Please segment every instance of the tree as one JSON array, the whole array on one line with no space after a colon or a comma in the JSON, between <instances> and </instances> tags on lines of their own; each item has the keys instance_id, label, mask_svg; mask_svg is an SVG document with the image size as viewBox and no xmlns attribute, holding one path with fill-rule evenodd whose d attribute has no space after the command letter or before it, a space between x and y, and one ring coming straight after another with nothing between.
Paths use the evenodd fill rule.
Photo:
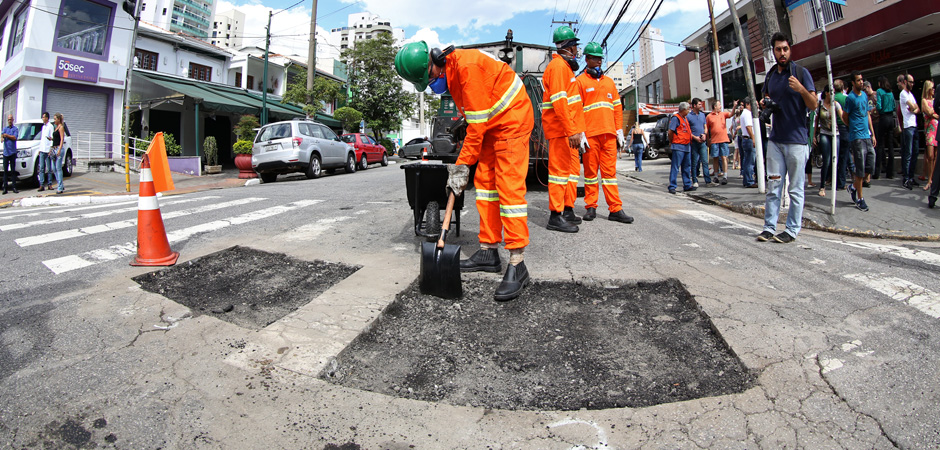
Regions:
<instances>
[{"instance_id":1,"label":"tree","mask_svg":"<svg viewBox=\"0 0 940 450\"><path fill-rule=\"evenodd\" d=\"M361 112L351 107L345 106L334 111L333 116L336 120L342 122L344 130L355 133L360 131L360 122L363 116Z\"/></svg>"},{"instance_id":2,"label":"tree","mask_svg":"<svg viewBox=\"0 0 940 450\"><path fill-rule=\"evenodd\" d=\"M394 68L394 60L398 50L390 33L377 33L372 40L357 41L355 47L343 51L342 55L347 65L348 81L351 91L350 106L361 112L365 120L377 136L384 136L387 132L399 129L404 120L412 116L415 111L416 95L406 92Z\"/></svg>"},{"instance_id":3,"label":"tree","mask_svg":"<svg viewBox=\"0 0 940 450\"><path fill-rule=\"evenodd\" d=\"M302 105L305 113L312 116L317 112L322 111L324 103L331 103L345 98L343 86L337 81L321 76L315 77L313 90L306 90L307 69L302 69L288 84L284 95L282 99L282 103L294 103ZM311 99L311 103L306 103L308 95Z\"/></svg>"},{"instance_id":4,"label":"tree","mask_svg":"<svg viewBox=\"0 0 940 450\"><path fill-rule=\"evenodd\" d=\"M427 129L427 135L429 136L432 134L433 120L437 115L441 104L441 97L436 95L431 96L429 95L425 95L425 104L424 119L428 128Z\"/></svg>"},{"instance_id":5,"label":"tree","mask_svg":"<svg viewBox=\"0 0 940 450\"><path fill-rule=\"evenodd\" d=\"M238 139L253 140L256 134L255 129L260 127L260 123L257 117L253 115L242 115L234 128L234 132L238 137Z\"/></svg>"}]
</instances>

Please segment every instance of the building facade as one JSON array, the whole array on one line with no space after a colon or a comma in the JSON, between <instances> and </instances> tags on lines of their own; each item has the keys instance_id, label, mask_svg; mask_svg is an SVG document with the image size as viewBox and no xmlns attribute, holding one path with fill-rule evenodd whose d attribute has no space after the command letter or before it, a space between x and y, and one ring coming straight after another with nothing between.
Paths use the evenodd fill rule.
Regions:
<instances>
[{"instance_id":1,"label":"building facade","mask_svg":"<svg viewBox=\"0 0 940 450\"><path fill-rule=\"evenodd\" d=\"M216 6L215 0L141 0L141 19L158 27L174 32L182 32L205 40L209 37Z\"/></svg>"},{"instance_id":2,"label":"building facade","mask_svg":"<svg viewBox=\"0 0 940 450\"><path fill-rule=\"evenodd\" d=\"M650 27L648 26L641 34L639 39L640 55L638 76L642 77L657 68L665 64L666 59L665 54L665 48L661 29Z\"/></svg>"},{"instance_id":3,"label":"building facade","mask_svg":"<svg viewBox=\"0 0 940 450\"><path fill-rule=\"evenodd\" d=\"M622 90L634 82L635 74L633 71L635 69L635 65L626 66L622 61L619 61L614 64L609 65L605 72L614 82L618 91Z\"/></svg>"},{"instance_id":4,"label":"building facade","mask_svg":"<svg viewBox=\"0 0 940 450\"><path fill-rule=\"evenodd\" d=\"M237 9L233 9L217 13L213 19L211 33L208 41L212 44L220 47L234 49L242 47L242 39L245 22L245 14Z\"/></svg>"},{"instance_id":5,"label":"building facade","mask_svg":"<svg viewBox=\"0 0 940 450\"><path fill-rule=\"evenodd\" d=\"M395 28L391 26L390 22L376 15L365 12L350 14L348 17L348 26L331 29L330 44L340 51L354 47L357 41L373 39L378 32L387 32L391 34L396 42L400 42L404 40L404 30L401 28Z\"/></svg>"}]
</instances>

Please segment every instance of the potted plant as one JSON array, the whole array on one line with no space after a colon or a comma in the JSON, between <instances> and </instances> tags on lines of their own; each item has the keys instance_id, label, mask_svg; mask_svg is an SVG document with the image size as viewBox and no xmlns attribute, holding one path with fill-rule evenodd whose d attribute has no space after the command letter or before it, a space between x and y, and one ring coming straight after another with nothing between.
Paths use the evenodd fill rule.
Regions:
<instances>
[{"instance_id":1,"label":"potted plant","mask_svg":"<svg viewBox=\"0 0 940 450\"><path fill-rule=\"evenodd\" d=\"M252 168L252 149L253 145L252 141L240 139L233 145L233 151L235 154L235 164L239 171L239 178L245 179L258 177L257 173Z\"/></svg>"},{"instance_id":2,"label":"potted plant","mask_svg":"<svg viewBox=\"0 0 940 450\"><path fill-rule=\"evenodd\" d=\"M206 161L206 173L211 174L216 174L221 173L221 165L218 165L218 151L216 138L212 136L207 136L204 142L203 148Z\"/></svg>"}]
</instances>

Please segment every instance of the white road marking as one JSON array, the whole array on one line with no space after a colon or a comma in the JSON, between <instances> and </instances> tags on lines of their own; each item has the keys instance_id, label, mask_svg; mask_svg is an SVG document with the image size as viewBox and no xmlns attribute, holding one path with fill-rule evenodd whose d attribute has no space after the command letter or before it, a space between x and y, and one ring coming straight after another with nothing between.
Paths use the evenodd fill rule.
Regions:
<instances>
[{"instance_id":1,"label":"white road marking","mask_svg":"<svg viewBox=\"0 0 940 450\"><path fill-rule=\"evenodd\" d=\"M136 206L105 211L101 211L74 216L61 217L37 220L30 222L16 223L0 225L0 231L6 231L36 226L67 222L85 219L109 216L110 215L134 211L139 210ZM163 206L186 203L208 199L220 198L217 196L207 196L205 197L165 201ZM111 206L115 204L103 205L106 206Z\"/></svg>"},{"instance_id":2,"label":"white road marking","mask_svg":"<svg viewBox=\"0 0 940 450\"><path fill-rule=\"evenodd\" d=\"M339 216L337 217L327 218L321 219L314 223L302 226L281 234L277 239L291 241L313 241L323 233L332 228L334 224L353 218L349 216Z\"/></svg>"},{"instance_id":3,"label":"white road marking","mask_svg":"<svg viewBox=\"0 0 940 450\"><path fill-rule=\"evenodd\" d=\"M21 247L44 244L61 240L79 237L136 226L137 222L137 218L108 223L75 229L66 230L16 239L14 242ZM245 198L227 202L211 204L196 208L169 212L161 215L163 220L195 214L244 204L266 199L262 198Z\"/></svg>"},{"instance_id":4,"label":"white road marking","mask_svg":"<svg viewBox=\"0 0 940 450\"><path fill-rule=\"evenodd\" d=\"M837 240L826 240L828 241L862 249L872 249L883 253L895 255L907 259L922 262L937 266L940 266L940 255L924 250L911 249L904 247L863 242L849 242Z\"/></svg>"},{"instance_id":5,"label":"white road marking","mask_svg":"<svg viewBox=\"0 0 940 450\"><path fill-rule=\"evenodd\" d=\"M167 234L168 242L171 244L185 240L197 234L218 230L229 226L242 224L269 217L322 202L322 200L306 200L264 209L229 218L206 223L174 231ZM43 261L43 264L53 272L58 274L82 268L136 254L136 242L128 242L79 254Z\"/></svg>"},{"instance_id":6,"label":"white road marking","mask_svg":"<svg viewBox=\"0 0 940 450\"><path fill-rule=\"evenodd\" d=\"M8 214L0 217L0 220L3 220L18 217L31 217L68 212L74 212L95 209L107 208L119 205L129 204L138 202L136 196L133 200L111 203L98 204L90 206L82 206L78 207L72 206L64 207L60 206L19 208L4 212L0 212L0 214Z\"/></svg>"},{"instance_id":7,"label":"white road marking","mask_svg":"<svg viewBox=\"0 0 940 450\"><path fill-rule=\"evenodd\" d=\"M932 317L940 319L940 294L929 289L899 278L883 276L875 276L860 274L847 274L845 278L857 281L898 301L905 303Z\"/></svg>"},{"instance_id":8,"label":"white road marking","mask_svg":"<svg viewBox=\"0 0 940 450\"><path fill-rule=\"evenodd\" d=\"M760 230L744 225L743 225L707 212L694 210L679 210L683 213L710 224L718 225L718 228L727 229L739 229L754 233L758 232Z\"/></svg>"},{"instance_id":9,"label":"white road marking","mask_svg":"<svg viewBox=\"0 0 940 450\"><path fill-rule=\"evenodd\" d=\"M572 419L568 418L548 425L549 428L552 428L576 424L588 425L594 428L598 439L598 443L590 447L587 447L583 445L577 445L570 448L570 450L601 449L608 448L608 441L605 430L595 422L576 419Z\"/></svg>"}]
</instances>

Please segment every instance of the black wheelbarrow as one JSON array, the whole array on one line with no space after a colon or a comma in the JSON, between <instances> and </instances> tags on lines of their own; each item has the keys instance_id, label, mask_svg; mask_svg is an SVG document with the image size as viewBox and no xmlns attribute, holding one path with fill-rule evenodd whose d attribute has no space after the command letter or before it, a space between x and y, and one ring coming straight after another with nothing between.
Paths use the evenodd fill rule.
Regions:
<instances>
[{"instance_id":1,"label":"black wheelbarrow","mask_svg":"<svg viewBox=\"0 0 940 450\"><path fill-rule=\"evenodd\" d=\"M439 161L419 162L421 161L400 166L405 172L408 202L414 214L414 229L417 236L436 239L440 236L441 228L440 211L445 210L448 196L446 185L448 177L447 166ZM452 229L460 236L460 212L464 205L464 194L456 197L453 209Z\"/></svg>"}]
</instances>

